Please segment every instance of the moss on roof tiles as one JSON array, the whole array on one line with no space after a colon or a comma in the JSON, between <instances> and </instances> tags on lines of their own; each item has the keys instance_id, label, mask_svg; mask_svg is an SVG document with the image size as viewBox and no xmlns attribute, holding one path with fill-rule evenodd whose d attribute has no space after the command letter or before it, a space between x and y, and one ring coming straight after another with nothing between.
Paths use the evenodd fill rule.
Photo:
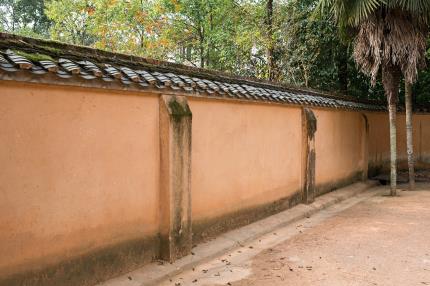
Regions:
<instances>
[{"instance_id":1,"label":"moss on roof tiles","mask_svg":"<svg viewBox=\"0 0 430 286\"><path fill-rule=\"evenodd\" d=\"M50 61L55 62L55 61L51 56L43 54L37 53L29 53L19 50L13 50L15 49L11 50L16 54L25 58L33 62L48 61Z\"/></svg>"}]
</instances>

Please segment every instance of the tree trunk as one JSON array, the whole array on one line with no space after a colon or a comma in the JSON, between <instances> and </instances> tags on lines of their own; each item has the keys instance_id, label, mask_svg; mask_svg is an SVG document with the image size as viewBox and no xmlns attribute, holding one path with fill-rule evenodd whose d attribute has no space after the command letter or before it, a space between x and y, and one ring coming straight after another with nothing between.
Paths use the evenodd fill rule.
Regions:
<instances>
[{"instance_id":1,"label":"tree trunk","mask_svg":"<svg viewBox=\"0 0 430 286\"><path fill-rule=\"evenodd\" d=\"M415 180L414 163L413 140L412 114L412 84L405 82L405 96L406 118L406 124L407 146L408 163L409 175L409 189L412 191L415 187Z\"/></svg>"},{"instance_id":2,"label":"tree trunk","mask_svg":"<svg viewBox=\"0 0 430 286\"><path fill-rule=\"evenodd\" d=\"M389 109L389 114L390 136L390 171L391 169L390 176L390 192L391 196L396 196L397 188L397 143L396 145L397 133L396 127L397 109L396 100L388 99Z\"/></svg>"},{"instance_id":3,"label":"tree trunk","mask_svg":"<svg viewBox=\"0 0 430 286\"><path fill-rule=\"evenodd\" d=\"M388 64L383 66L382 71L382 80L385 93L387 98L389 113L390 135L390 162L391 172L390 181L391 185L390 192L391 196L396 196L397 192L397 146L396 142L397 136L396 127L397 103L398 91L400 80L401 73L399 67Z\"/></svg>"},{"instance_id":4,"label":"tree trunk","mask_svg":"<svg viewBox=\"0 0 430 286\"><path fill-rule=\"evenodd\" d=\"M199 44L200 60L200 67L203 68L205 67L204 49L204 42L203 33L204 32L200 33L199 40Z\"/></svg>"},{"instance_id":5,"label":"tree trunk","mask_svg":"<svg viewBox=\"0 0 430 286\"><path fill-rule=\"evenodd\" d=\"M274 54L274 50L273 33L274 35L273 26L273 0L267 0L266 8L266 12L267 38L268 41L267 46L267 50L268 72L268 79L270 80L274 80L275 78L275 69Z\"/></svg>"},{"instance_id":6,"label":"tree trunk","mask_svg":"<svg viewBox=\"0 0 430 286\"><path fill-rule=\"evenodd\" d=\"M347 95L348 93L348 47L345 45L341 44L338 52L337 59L338 77L339 85L339 89L342 94Z\"/></svg>"}]
</instances>

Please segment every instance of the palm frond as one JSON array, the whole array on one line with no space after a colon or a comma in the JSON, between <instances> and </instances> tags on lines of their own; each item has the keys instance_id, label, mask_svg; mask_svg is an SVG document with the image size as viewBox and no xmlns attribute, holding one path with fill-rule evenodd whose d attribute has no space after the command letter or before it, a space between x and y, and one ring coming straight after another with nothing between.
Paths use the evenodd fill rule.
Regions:
<instances>
[{"instance_id":1,"label":"palm frond","mask_svg":"<svg viewBox=\"0 0 430 286\"><path fill-rule=\"evenodd\" d=\"M384 4L384 2L380 0L364 0L362 1L349 1L347 2L351 2L351 7L349 7L349 11L348 24L352 26L358 26L361 22L367 18L377 10L380 6Z\"/></svg>"},{"instance_id":2,"label":"palm frond","mask_svg":"<svg viewBox=\"0 0 430 286\"><path fill-rule=\"evenodd\" d=\"M354 44L354 58L363 73L371 75L372 83L375 83L380 67L390 65L399 67L405 77L405 80L410 83L414 83L417 78L418 70L424 68L426 64L426 60L425 55L428 30L427 26L421 22L416 22L409 14L399 9L392 9L387 11L385 17L379 17L374 14L360 24L360 28Z\"/></svg>"},{"instance_id":3,"label":"palm frond","mask_svg":"<svg viewBox=\"0 0 430 286\"><path fill-rule=\"evenodd\" d=\"M407 82L412 83L416 81L418 70L425 66L426 41L430 22L430 0L320 0L318 7L321 13L329 11L335 18L341 31L346 31L348 27L355 28L357 32L354 43L354 58L361 71L371 76L374 83L381 67L391 65L398 67L402 72Z\"/></svg>"},{"instance_id":4,"label":"palm frond","mask_svg":"<svg viewBox=\"0 0 430 286\"><path fill-rule=\"evenodd\" d=\"M428 24L430 23L430 1L428 0L387 0L386 4L388 8L395 9L400 9L408 12L419 20Z\"/></svg>"},{"instance_id":5,"label":"palm frond","mask_svg":"<svg viewBox=\"0 0 430 286\"><path fill-rule=\"evenodd\" d=\"M387 0L387 5L392 8L399 7L404 10L414 13L424 13L429 11L430 9L430 1L426 0Z\"/></svg>"},{"instance_id":6,"label":"palm frond","mask_svg":"<svg viewBox=\"0 0 430 286\"><path fill-rule=\"evenodd\" d=\"M400 9L407 12L425 22L430 24L430 0L320 0L317 9L318 13L325 13L329 12L335 16L336 20L340 26L350 26L357 27L371 15L381 8L396 9Z\"/></svg>"}]
</instances>

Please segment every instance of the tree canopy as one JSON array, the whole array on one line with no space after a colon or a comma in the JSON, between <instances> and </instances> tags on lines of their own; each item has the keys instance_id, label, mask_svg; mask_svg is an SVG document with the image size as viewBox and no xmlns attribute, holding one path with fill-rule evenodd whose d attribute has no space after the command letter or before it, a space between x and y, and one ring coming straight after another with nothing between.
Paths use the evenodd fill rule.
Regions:
<instances>
[{"instance_id":1,"label":"tree canopy","mask_svg":"<svg viewBox=\"0 0 430 286\"><path fill-rule=\"evenodd\" d=\"M318 4L318 0L99 0L0 0L0 30L34 37L49 38L74 44L90 46L106 50L177 62L189 65L219 70L241 75L281 81L288 84L303 86L360 97L383 98L383 91L380 81L376 76L376 86L370 85L370 78L360 73L353 60L353 46L339 37L338 26L327 13L320 17L313 17ZM425 70L419 74L418 81L414 86L415 100L421 103L428 102L430 94L426 87L430 81L430 71ZM359 14L379 4L383 0L355 1L327 0L325 2L365 2L369 5L353 7ZM415 1L391 0L404 6ZM356 20L345 19L348 23ZM417 5L424 0L416 0Z\"/></svg>"}]
</instances>

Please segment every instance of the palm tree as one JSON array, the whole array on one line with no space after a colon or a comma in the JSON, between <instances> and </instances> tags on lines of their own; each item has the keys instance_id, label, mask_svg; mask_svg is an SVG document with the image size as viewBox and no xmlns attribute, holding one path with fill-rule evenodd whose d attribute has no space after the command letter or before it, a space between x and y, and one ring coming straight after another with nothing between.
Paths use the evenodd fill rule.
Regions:
<instances>
[{"instance_id":1,"label":"palm tree","mask_svg":"<svg viewBox=\"0 0 430 286\"><path fill-rule=\"evenodd\" d=\"M402 73L406 82L410 84L416 82L418 70L425 67L426 40L428 33L428 26L430 19L430 1L426 0L320 0L318 10L322 14L326 9L333 15L341 31L349 35L353 35L354 50L353 55L356 62L361 71L371 77L372 85L376 83L378 75L382 73L382 82L388 102L390 129L390 148L391 154L390 158L391 172L391 195L396 196L397 168L396 122L398 91Z\"/></svg>"}]
</instances>

